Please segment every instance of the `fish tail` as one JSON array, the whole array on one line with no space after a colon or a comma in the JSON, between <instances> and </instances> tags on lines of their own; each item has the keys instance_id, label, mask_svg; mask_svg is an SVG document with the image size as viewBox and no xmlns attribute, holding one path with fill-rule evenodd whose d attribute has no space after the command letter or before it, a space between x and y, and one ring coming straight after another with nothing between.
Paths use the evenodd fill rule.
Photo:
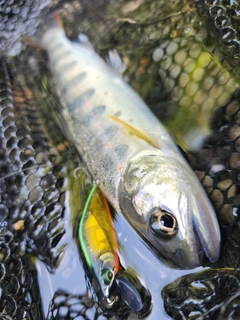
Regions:
<instances>
[{"instance_id":1,"label":"fish tail","mask_svg":"<svg viewBox=\"0 0 240 320\"><path fill-rule=\"evenodd\" d=\"M63 27L63 23L59 11L57 11L49 15L45 20L43 25L41 25L37 31L31 39L27 39L27 42L32 46L38 47L42 49L47 49L50 42L59 35L65 35L65 32ZM24 40L26 41L25 37Z\"/></svg>"}]
</instances>

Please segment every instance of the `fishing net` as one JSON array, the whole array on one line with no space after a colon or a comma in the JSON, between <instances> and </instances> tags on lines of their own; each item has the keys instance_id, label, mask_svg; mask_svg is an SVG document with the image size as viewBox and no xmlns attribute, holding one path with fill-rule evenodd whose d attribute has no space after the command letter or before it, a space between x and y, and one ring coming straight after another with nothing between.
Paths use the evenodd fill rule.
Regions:
<instances>
[{"instance_id":1,"label":"fishing net","mask_svg":"<svg viewBox=\"0 0 240 320\"><path fill-rule=\"evenodd\" d=\"M1 177L0 181L1 213L1 288L2 292L1 305L1 312L5 312L9 315L16 316L21 320L21 314L32 314L31 303L35 310L34 304L35 296L32 302L28 302L28 297L31 290L37 296L36 273L33 262L26 265L26 254L30 252L46 263L50 271L53 271L59 254L56 247L65 231L61 222L64 212L64 194L61 190L63 184L62 167L56 158L56 152L48 145L47 140L39 122L38 117L29 100L30 92L23 89L9 71L5 61L2 57L0 63L1 73L1 94L1 146L0 150L1 158Z\"/></svg>"},{"instance_id":2,"label":"fishing net","mask_svg":"<svg viewBox=\"0 0 240 320\"><path fill-rule=\"evenodd\" d=\"M170 1L167 6L164 1L136 1L135 7L131 1L22 1L0 1L0 50L13 54L18 53L22 45L19 39L22 34L32 35L48 13L61 8L65 21L67 34L74 40L81 31L87 34L100 54L105 57L109 49L116 48L122 57L126 68L124 76L146 101L151 108L166 125L182 148L192 148L203 141L212 129L210 137L199 152L189 154L189 162L199 177L217 212L222 230L223 241L220 259L213 267L239 267L239 203L239 158L239 95L238 89L239 69L239 1ZM65 232L65 203L67 172L80 165L80 158L53 120L45 116L51 101L49 94L53 94L55 100L54 89L49 90L46 86L54 87L46 66L46 56L37 49L28 48L18 57L12 60L1 55L0 64L0 251L0 313L1 319L44 319L35 263L36 258L43 262L50 272L54 272L64 249L60 244ZM208 319L237 319L239 300L239 273L237 269L216 269L207 273L197 274L170 285L162 293L166 312L175 319L184 319L188 317ZM48 311L47 319L81 319L104 318L95 309L92 294L75 295L63 290L54 292ZM213 120L210 128L207 121L211 116ZM39 103L47 108L38 110ZM37 88L30 86L35 81ZM200 133L201 141L196 140Z\"/></svg>"},{"instance_id":3,"label":"fishing net","mask_svg":"<svg viewBox=\"0 0 240 320\"><path fill-rule=\"evenodd\" d=\"M237 92L226 106L220 108L216 112L212 121L212 135L206 142L200 151L189 156L190 165L191 164L203 185L213 204L219 219L222 233L222 242L220 258L213 266L217 268L182 277L165 287L162 291L162 295L164 302L166 312L174 319L187 319L191 317L193 319L239 319L239 300L240 278L239 274L240 254L240 246L239 187L239 117L240 107L239 92ZM219 267L225 267L222 269L216 269Z\"/></svg>"},{"instance_id":4,"label":"fishing net","mask_svg":"<svg viewBox=\"0 0 240 320\"><path fill-rule=\"evenodd\" d=\"M190 161L191 165L196 171L205 189L215 208L222 226L223 241L221 258L218 262L218 265L226 266L239 267L239 246L240 242L239 233L239 206L240 202L239 195L239 122L239 90L228 104L217 111L212 122L212 133L211 137L200 151L190 156Z\"/></svg>"},{"instance_id":5,"label":"fishing net","mask_svg":"<svg viewBox=\"0 0 240 320\"><path fill-rule=\"evenodd\" d=\"M85 295L74 295L64 291L58 290L54 295L49 307L49 311L47 317L48 320L55 319L74 319L96 320L101 318L94 305L94 302L92 298L88 296L87 291ZM91 309L91 315L89 312Z\"/></svg>"},{"instance_id":6,"label":"fishing net","mask_svg":"<svg viewBox=\"0 0 240 320\"><path fill-rule=\"evenodd\" d=\"M0 52L7 50L9 54L13 55L20 51L21 45L20 36L27 33L27 34L32 35L39 22L38 18L39 12L51 1L47 0L43 0L39 1L35 0L0 0L0 31L1 29L0 38Z\"/></svg>"},{"instance_id":7,"label":"fishing net","mask_svg":"<svg viewBox=\"0 0 240 320\"><path fill-rule=\"evenodd\" d=\"M239 319L239 293L240 277L238 269L226 269L210 269L206 271L197 273L183 277L165 287L162 292L162 296L164 301L165 309L168 315L177 320L190 319L215 319L224 319L235 320Z\"/></svg>"}]
</instances>

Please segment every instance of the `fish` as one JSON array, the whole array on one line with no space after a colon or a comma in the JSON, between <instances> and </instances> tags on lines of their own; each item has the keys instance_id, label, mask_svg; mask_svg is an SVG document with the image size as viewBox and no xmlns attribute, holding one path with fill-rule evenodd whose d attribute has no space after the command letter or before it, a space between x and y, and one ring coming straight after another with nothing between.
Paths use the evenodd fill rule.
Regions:
<instances>
[{"instance_id":1,"label":"fish","mask_svg":"<svg viewBox=\"0 0 240 320\"><path fill-rule=\"evenodd\" d=\"M191 269L201 265L205 257L211 262L215 262L219 257L221 238L218 221L214 210L201 184L169 134L157 117L153 114L138 94L124 81L123 77L110 66L94 51L93 46L85 41L72 42L67 38L59 17L55 14L46 30L42 34L38 44L47 51L49 66L54 77L58 93L63 107L62 114L63 121L62 128L66 127L69 132L69 137L73 142L88 168L93 180L98 181L100 189L117 213L122 215L143 240L151 251L167 266L180 269Z\"/></svg>"},{"instance_id":2,"label":"fish","mask_svg":"<svg viewBox=\"0 0 240 320\"><path fill-rule=\"evenodd\" d=\"M133 282L129 280L123 268L120 263L118 252L117 238L112 219L109 206L106 199L99 189L97 184L94 184L91 189L88 196L80 219L78 231L78 237L80 249L82 250L84 258L89 269L97 281L103 296L102 302L106 301L105 306L110 307L119 301L119 293L127 306L135 311L140 311L143 307L143 302L137 287L135 287ZM96 293L98 290L95 287Z\"/></svg>"}]
</instances>

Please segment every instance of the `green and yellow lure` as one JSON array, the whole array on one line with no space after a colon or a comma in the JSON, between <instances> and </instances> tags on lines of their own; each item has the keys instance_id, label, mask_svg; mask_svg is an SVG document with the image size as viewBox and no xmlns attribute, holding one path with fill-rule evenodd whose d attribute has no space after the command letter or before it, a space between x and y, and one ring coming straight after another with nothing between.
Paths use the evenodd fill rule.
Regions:
<instances>
[{"instance_id":1,"label":"green and yellow lure","mask_svg":"<svg viewBox=\"0 0 240 320\"><path fill-rule=\"evenodd\" d=\"M109 291L114 281L116 275L121 269L118 254L118 246L116 236L108 203L105 197L101 192L96 183L92 188L87 199L80 221L78 233L80 246L84 255L87 265L93 272L99 284L105 298L111 303L109 300Z\"/></svg>"}]
</instances>

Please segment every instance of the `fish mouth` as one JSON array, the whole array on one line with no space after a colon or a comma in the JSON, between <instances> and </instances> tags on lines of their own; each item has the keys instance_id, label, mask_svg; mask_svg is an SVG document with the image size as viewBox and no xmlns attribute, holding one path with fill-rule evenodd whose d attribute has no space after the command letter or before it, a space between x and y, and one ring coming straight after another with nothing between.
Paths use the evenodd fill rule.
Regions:
<instances>
[{"instance_id":1,"label":"fish mouth","mask_svg":"<svg viewBox=\"0 0 240 320\"><path fill-rule=\"evenodd\" d=\"M194 244L195 250L199 258L199 265L202 265L204 261L213 263L219 258L220 250L220 242L221 244L220 236L220 232L218 228L205 228L203 232L201 229L203 228L199 228L198 224L193 223L194 239Z\"/></svg>"},{"instance_id":2,"label":"fish mouth","mask_svg":"<svg viewBox=\"0 0 240 320\"><path fill-rule=\"evenodd\" d=\"M177 267L181 269L193 269L202 265L203 260L205 255L203 247L197 229L193 226L192 235L193 233L193 238L188 242L187 246L180 248L178 248L175 252L175 258L177 258L177 262L175 259L176 265Z\"/></svg>"},{"instance_id":3,"label":"fish mouth","mask_svg":"<svg viewBox=\"0 0 240 320\"><path fill-rule=\"evenodd\" d=\"M194 227L195 246L195 251L198 258L198 266L201 265L202 265L203 260L205 253L204 255L204 250L202 245L201 242L197 229Z\"/></svg>"}]
</instances>

